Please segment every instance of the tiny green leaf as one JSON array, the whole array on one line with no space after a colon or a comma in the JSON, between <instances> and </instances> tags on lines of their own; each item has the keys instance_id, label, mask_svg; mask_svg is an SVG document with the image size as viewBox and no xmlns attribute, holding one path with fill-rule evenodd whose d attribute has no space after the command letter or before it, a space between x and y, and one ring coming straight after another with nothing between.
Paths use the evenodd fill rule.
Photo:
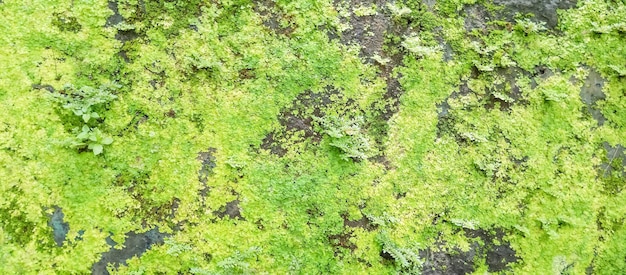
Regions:
<instances>
[{"instance_id":1,"label":"tiny green leaf","mask_svg":"<svg viewBox=\"0 0 626 275\"><path fill-rule=\"evenodd\" d=\"M99 155L103 150L103 145L101 144L93 144L93 143L89 145L93 151L94 155Z\"/></svg>"},{"instance_id":2,"label":"tiny green leaf","mask_svg":"<svg viewBox=\"0 0 626 275\"><path fill-rule=\"evenodd\" d=\"M110 137L104 137L102 140L102 144L107 145L111 144L113 141L114 140Z\"/></svg>"},{"instance_id":3,"label":"tiny green leaf","mask_svg":"<svg viewBox=\"0 0 626 275\"><path fill-rule=\"evenodd\" d=\"M87 139L89 135L87 132L81 132L81 133L77 135L77 138L82 140L83 139Z\"/></svg>"}]
</instances>

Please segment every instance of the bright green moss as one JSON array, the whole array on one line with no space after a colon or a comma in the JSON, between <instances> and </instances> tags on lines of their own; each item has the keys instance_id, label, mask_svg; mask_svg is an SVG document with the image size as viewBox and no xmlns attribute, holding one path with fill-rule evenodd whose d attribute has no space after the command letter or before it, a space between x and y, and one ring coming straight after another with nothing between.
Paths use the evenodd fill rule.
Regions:
<instances>
[{"instance_id":1,"label":"bright green moss","mask_svg":"<svg viewBox=\"0 0 626 275\"><path fill-rule=\"evenodd\" d=\"M529 20L487 22L488 30L466 31L463 10L470 5L485 4L490 12L498 8L483 1L439 1L431 7L418 1L397 1L393 23L399 29L387 33L384 52L379 57L402 56L402 64L367 64L357 48L330 39L326 30L343 28L333 1L267 1L265 12L253 1L117 1L117 15L106 1L61 3L3 1L0 5L0 80L0 192L0 271L9 274L87 273L110 247L105 240L108 236L122 246L127 232L141 233L155 227L168 234L139 257L129 258L114 274L188 273L197 274L275 273L382 274L416 272L430 260L421 258L424 250L476 251L472 234L499 230L505 233L501 241L513 249L518 260L510 265L512 273L547 274L558 272L585 273L590 265L597 274L615 274L623 271L624 216L621 159L607 155L605 142L612 148L625 143L624 32L621 20L624 4L587 1L570 10L560 12L557 30L548 30ZM63 86L94 87L111 82L120 83L113 101L93 107L99 117L78 117L50 99L52 92L66 96ZM63 146L83 123L95 127L115 139L98 155ZM580 93L591 70L601 73L604 97L593 103L606 119L602 125L590 115ZM61 208L69 228L62 247L55 244L48 221L55 206ZM476 272L491 271L483 250L474 259ZM402 87L392 100L386 86L397 76ZM383 6L363 13L360 19L386 14L391 7ZM304 95L327 96L319 106L306 106ZM270 137L285 151L277 153L269 144ZM600 167L609 163L613 172L605 176ZM390 107L397 98L398 110Z\"/></svg>"}]
</instances>

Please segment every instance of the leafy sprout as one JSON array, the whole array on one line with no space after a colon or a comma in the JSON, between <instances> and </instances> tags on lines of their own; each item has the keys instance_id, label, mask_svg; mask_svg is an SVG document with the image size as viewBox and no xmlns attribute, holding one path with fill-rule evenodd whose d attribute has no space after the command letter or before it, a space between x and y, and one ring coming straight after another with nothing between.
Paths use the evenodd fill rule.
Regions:
<instances>
[{"instance_id":1,"label":"leafy sprout","mask_svg":"<svg viewBox=\"0 0 626 275\"><path fill-rule=\"evenodd\" d=\"M64 109L71 110L74 115L79 116L82 120L83 124L79 133L79 128L75 128L74 131L78 132L75 138L71 142L70 147L84 148L85 146L92 151L96 156L102 153L104 145L110 145L113 141L112 137L103 133L98 127L91 127L88 125L94 125L93 119L102 118L98 112L105 105L118 97L112 92L122 87L116 83L101 85L98 89L88 86L84 86L78 89L70 84L65 85L61 92L55 92L52 96L55 101L61 104Z\"/></svg>"},{"instance_id":2,"label":"leafy sprout","mask_svg":"<svg viewBox=\"0 0 626 275\"><path fill-rule=\"evenodd\" d=\"M95 155L98 155L102 153L104 145L110 145L113 141L112 137L103 133L100 129L96 128L91 128L84 124L80 132L76 137L76 139L72 145L72 146L77 147L82 147L87 146L88 149L92 150Z\"/></svg>"},{"instance_id":3,"label":"leafy sprout","mask_svg":"<svg viewBox=\"0 0 626 275\"><path fill-rule=\"evenodd\" d=\"M76 115L81 117L86 124L93 118L100 118L97 109L103 105L117 98L118 97L111 92L121 87L117 84L103 85L98 89L88 86L84 86L77 90L73 85L69 84L64 86L63 93L56 93L52 96L57 102L61 103L63 108L70 110Z\"/></svg>"}]
</instances>

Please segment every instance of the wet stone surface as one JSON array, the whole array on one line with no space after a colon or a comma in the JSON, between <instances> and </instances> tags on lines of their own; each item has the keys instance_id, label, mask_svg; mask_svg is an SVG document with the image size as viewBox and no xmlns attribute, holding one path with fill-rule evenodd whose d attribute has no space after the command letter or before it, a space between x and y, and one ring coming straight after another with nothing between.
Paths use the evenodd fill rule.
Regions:
<instances>
[{"instance_id":1,"label":"wet stone surface","mask_svg":"<svg viewBox=\"0 0 626 275\"><path fill-rule=\"evenodd\" d=\"M105 27L114 27L119 24L124 22L125 20L119 11L119 6L117 0L113 1L108 1L108 7L113 13L113 15L109 16L105 24ZM139 37L139 35L136 31L131 29L129 30L119 30L119 28L115 36L115 39L123 43L133 40ZM120 52L123 56L122 57L126 56L125 51L123 54ZM127 57L123 59L127 60Z\"/></svg>"},{"instance_id":2,"label":"wet stone surface","mask_svg":"<svg viewBox=\"0 0 626 275\"><path fill-rule=\"evenodd\" d=\"M509 269L509 264L516 262L521 259L516 256L516 252L510 247L510 243L503 240L505 233L503 229L496 229L491 232L484 230L472 230L466 229L465 232L469 238L477 238L481 240L484 245L480 247L479 252L485 256L489 272L497 272L504 271Z\"/></svg>"},{"instance_id":3,"label":"wet stone surface","mask_svg":"<svg viewBox=\"0 0 626 275\"><path fill-rule=\"evenodd\" d=\"M339 10L349 11L349 16L341 18L342 23L349 27L341 32L326 31L330 39L337 39L340 43L350 46L358 46L360 50L359 55L365 63L378 67L378 74L386 83L386 89L380 101L372 102L371 110L375 110L372 116L367 118L366 127L371 131L376 132L375 136L384 137L388 135L388 127L387 122L400 110L400 97L405 93L399 81L402 76L393 70L402 64L405 53L401 51L391 53L388 48L401 49L399 43L392 43L389 38L393 36L404 37L418 31L411 28L409 22L394 20L387 4L393 4L393 1L383 0L368 0L364 1L350 0L335 0L333 4ZM375 7L375 12L356 14L355 9ZM373 140L380 151L384 151L384 142L381 138ZM369 159L380 162L387 167L384 154Z\"/></svg>"},{"instance_id":4,"label":"wet stone surface","mask_svg":"<svg viewBox=\"0 0 626 275\"><path fill-rule=\"evenodd\" d=\"M586 106L586 109L597 122L600 127L605 123L606 119L602 113L597 107L596 103L600 100L604 100L606 96L602 90L606 81L595 69L591 69L581 89L580 94L581 99Z\"/></svg>"},{"instance_id":5,"label":"wet stone surface","mask_svg":"<svg viewBox=\"0 0 626 275\"><path fill-rule=\"evenodd\" d=\"M475 243L471 245L469 252L464 252L460 250L455 250L451 252L437 251L430 249L420 251L420 256L425 262L422 268L422 275L448 275L467 274L471 273L475 270L474 265L474 261L477 255L478 245Z\"/></svg>"},{"instance_id":6,"label":"wet stone surface","mask_svg":"<svg viewBox=\"0 0 626 275\"><path fill-rule=\"evenodd\" d=\"M603 163L599 167L599 174L604 186L605 191L614 194L620 194L626 186L626 154L624 146L617 144L613 146L605 141L602 145L607 154L603 159Z\"/></svg>"},{"instance_id":7,"label":"wet stone surface","mask_svg":"<svg viewBox=\"0 0 626 275\"><path fill-rule=\"evenodd\" d=\"M343 5L346 8L350 9L358 7L369 7L376 4L377 10L375 14L369 15L357 16L353 12L347 20L351 27L340 34L340 42L347 45L355 44L360 46L362 57L369 58L377 54L383 55L382 50L385 38L384 35L392 25L391 18L381 11L388 1L376 0L378 1L366 0L364 1L348 1L350 2L335 1L335 6ZM366 60L373 63L373 60L368 59Z\"/></svg>"},{"instance_id":8,"label":"wet stone surface","mask_svg":"<svg viewBox=\"0 0 626 275\"><path fill-rule=\"evenodd\" d=\"M466 236L473 240L468 251L463 251L459 249L455 249L449 250L428 248L420 251L420 256L424 261L422 269L422 274L435 275L443 275L469 274L475 271L475 263L480 259L484 259L488 267L488 271L495 273L509 270L509 264L519 261L515 251L511 248L509 243L503 240L505 233L502 229L496 229L491 232L479 229L478 230L464 229Z\"/></svg>"},{"instance_id":9,"label":"wet stone surface","mask_svg":"<svg viewBox=\"0 0 626 275\"><path fill-rule=\"evenodd\" d=\"M558 23L557 9L567 9L575 7L577 2L576 0L494 0L494 3L498 5L504 5L506 17L509 21L512 21L516 13L523 14L527 14L529 13L534 15L533 19L540 22L545 22L547 28L555 28Z\"/></svg>"},{"instance_id":10,"label":"wet stone surface","mask_svg":"<svg viewBox=\"0 0 626 275\"><path fill-rule=\"evenodd\" d=\"M467 31L471 31L475 29L482 30L487 30L487 23L493 20L494 15L491 14L484 6L480 5L469 5L464 7L463 11L465 18L465 28Z\"/></svg>"},{"instance_id":11,"label":"wet stone surface","mask_svg":"<svg viewBox=\"0 0 626 275\"><path fill-rule=\"evenodd\" d=\"M216 159L213 155L217 152L217 148L208 148L207 151L199 152L196 159L200 161L202 166L199 172L199 181L206 185L208 177L212 174L212 170L216 167Z\"/></svg>"},{"instance_id":12,"label":"wet stone surface","mask_svg":"<svg viewBox=\"0 0 626 275\"><path fill-rule=\"evenodd\" d=\"M351 220L346 217L348 216L343 216L344 221L344 225L345 227L356 228L361 228L367 231L372 231L377 229L378 227L377 225L372 223L372 222L367 216L363 216L358 220Z\"/></svg>"},{"instance_id":13,"label":"wet stone surface","mask_svg":"<svg viewBox=\"0 0 626 275\"><path fill-rule=\"evenodd\" d=\"M107 270L107 265L111 264L115 267L126 264L127 260L133 257L139 257L152 247L154 245L162 245L164 242L164 238L169 237L170 234L159 232L158 227L143 233L130 232L126 234L126 238L124 244L124 248L120 249L112 248L118 243L114 242L109 236L106 240L111 247L109 251L102 254L101 260L96 263L92 266L92 274L96 275L109 274Z\"/></svg>"},{"instance_id":14,"label":"wet stone surface","mask_svg":"<svg viewBox=\"0 0 626 275\"><path fill-rule=\"evenodd\" d=\"M198 179L202 186L202 187L198 192L202 205L205 206L206 204L206 198L210 190L210 188L207 183L209 178L213 173L213 169L217 166L215 154L218 150L215 148L209 148L205 151L199 152L196 160L201 161L201 168L198 172Z\"/></svg>"},{"instance_id":15,"label":"wet stone surface","mask_svg":"<svg viewBox=\"0 0 626 275\"><path fill-rule=\"evenodd\" d=\"M288 140L300 132L302 139L309 139L315 144L319 143L323 135L314 130L314 124L313 117L322 117L324 114L324 109L334 103L331 98L334 96L340 96L339 92L331 87L327 87L325 91L321 93L315 93L311 91L306 91L300 94L295 98L290 107L282 111L278 119L283 130L277 130L266 135L261 144L261 148L269 151L273 154L280 156L284 156L287 152L287 145L282 142Z\"/></svg>"},{"instance_id":16,"label":"wet stone surface","mask_svg":"<svg viewBox=\"0 0 626 275\"><path fill-rule=\"evenodd\" d=\"M289 36L295 31L296 26L290 22L290 21L280 9L274 1L268 0L259 0L255 1L254 10L262 16L264 25L275 33L284 35Z\"/></svg>"},{"instance_id":17,"label":"wet stone surface","mask_svg":"<svg viewBox=\"0 0 626 275\"><path fill-rule=\"evenodd\" d=\"M114 14L110 16L107 20L105 24L106 27L111 27L116 25L122 22L124 19L120 13L119 12L118 5L117 1L108 1L108 7Z\"/></svg>"},{"instance_id":18,"label":"wet stone surface","mask_svg":"<svg viewBox=\"0 0 626 275\"><path fill-rule=\"evenodd\" d=\"M465 17L465 26L468 31L476 29L481 30L488 30L487 23L496 20L504 20L512 23L516 23L516 15L531 15L530 19L535 22L542 24L549 29L554 29L558 24L558 15L557 10L562 9L569 9L576 6L577 1L573 0L498 0L494 0L494 4L501 6L503 10L494 12L490 11L483 6L478 4L472 5L468 5L462 10Z\"/></svg>"},{"instance_id":19,"label":"wet stone surface","mask_svg":"<svg viewBox=\"0 0 626 275\"><path fill-rule=\"evenodd\" d=\"M68 222L64 222L64 214L59 206L54 206L54 211L52 215L50 215L50 219L48 224L53 230L53 238L58 247L63 246L66 236L70 229Z\"/></svg>"},{"instance_id":20,"label":"wet stone surface","mask_svg":"<svg viewBox=\"0 0 626 275\"><path fill-rule=\"evenodd\" d=\"M393 69L402 64L403 53L389 54L384 49L387 35L406 36L412 32L407 25L400 25L395 22L387 10L386 5L392 1L379 0L357 1L341 1L339 0L334 3L337 8L342 7L348 9L352 9L358 7L370 7L374 4L377 8L376 13L369 15L357 16L352 11L350 17L343 19L350 27L337 35L341 43L345 45L358 45L360 49L360 55L365 62L378 66L381 69L379 75L387 81L387 90L384 96L384 100L392 101L391 105L386 109L382 115L384 120L388 120L397 110L399 103L399 98L403 93L400 83L398 81L399 75L393 75ZM377 58L389 60L385 63L380 63Z\"/></svg>"},{"instance_id":21,"label":"wet stone surface","mask_svg":"<svg viewBox=\"0 0 626 275\"><path fill-rule=\"evenodd\" d=\"M215 211L215 213L219 218L223 218L227 217L231 219L233 219L246 220L242 217L241 213L241 209L239 206L239 202L240 204L239 198L228 203L217 211Z\"/></svg>"}]
</instances>

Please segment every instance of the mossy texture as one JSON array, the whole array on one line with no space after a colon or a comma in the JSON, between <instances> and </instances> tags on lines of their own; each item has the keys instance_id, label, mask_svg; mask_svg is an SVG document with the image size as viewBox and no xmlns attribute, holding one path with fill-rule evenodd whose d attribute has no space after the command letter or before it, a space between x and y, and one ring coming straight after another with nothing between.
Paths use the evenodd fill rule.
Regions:
<instances>
[{"instance_id":1,"label":"mossy texture","mask_svg":"<svg viewBox=\"0 0 626 275\"><path fill-rule=\"evenodd\" d=\"M513 1L366 1L258 0L171 1L133 0L89 1L0 1L0 211L0 274L433 274L485 273L504 274L626 274L626 191L626 155L626 3L618 1L591 0L559 5L547 25L540 15L515 11ZM145 247L138 252L124 248L137 240Z\"/></svg>"}]
</instances>

